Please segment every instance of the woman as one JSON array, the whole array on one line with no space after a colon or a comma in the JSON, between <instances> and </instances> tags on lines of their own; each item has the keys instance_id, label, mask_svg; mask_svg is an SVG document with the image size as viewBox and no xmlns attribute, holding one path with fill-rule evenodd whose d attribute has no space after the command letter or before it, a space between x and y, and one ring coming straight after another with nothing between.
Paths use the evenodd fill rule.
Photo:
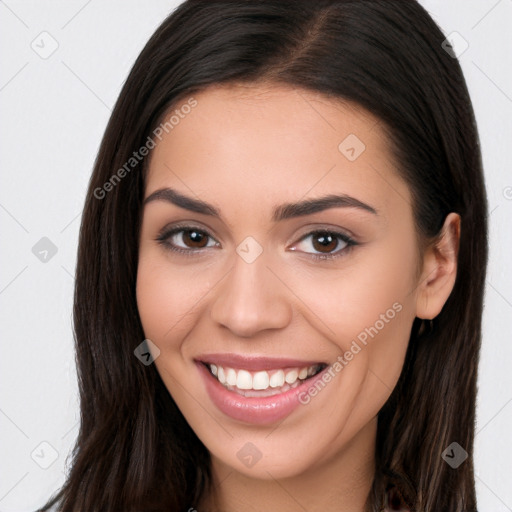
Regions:
<instances>
[{"instance_id":1,"label":"woman","mask_svg":"<svg viewBox=\"0 0 512 512\"><path fill-rule=\"evenodd\" d=\"M90 183L80 233L74 312L82 419L69 478L53 502L63 511L91 510L321 510L351 511L414 510L476 511L472 455L477 371L487 250L487 207L477 132L471 103L459 63L443 47L444 35L416 1L379 1L253 2L240 0L227 2L186 1L163 22L137 59L117 102L103 140Z\"/></svg>"}]
</instances>

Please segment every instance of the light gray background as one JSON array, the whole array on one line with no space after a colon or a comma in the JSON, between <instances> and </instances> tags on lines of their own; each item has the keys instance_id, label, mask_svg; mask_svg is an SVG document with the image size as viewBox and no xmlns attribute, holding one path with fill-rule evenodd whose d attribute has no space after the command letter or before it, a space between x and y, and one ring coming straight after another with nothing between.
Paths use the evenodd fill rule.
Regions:
<instances>
[{"instance_id":1,"label":"light gray background","mask_svg":"<svg viewBox=\"0 0 512 512\"><path fill-rule=\"evenodd\" d=\"M73 283L80 215L93 162L112 107L135 58L158 25L179 2L175 0L145 2L132 0L15 1L0 1L0 33L2 65L0 75L2 185L0 191L0 219L2 230L3 254L0 269L0 296L2 340L0 414L1 443L0 511L29 511L39 506L63 483L67 457L76 437L79 418L71 320ZM512 310L512 280L509 262L512 251L512 176L510 158L512 135L512 73L510 68L512 12L512 0L425 0L421 1L447 35L457 31L470 45L460 58L474 104L481 139L490 211L490 262L486 291L483 344L480 370L475 453L477 493L481 512L512 511L512 370L512 344L510 339ZM59 249L43 263L32 252L33 246L45 236ZM59 44L55 52L47 57L53 45Z\"/></svg>"}]
</instances>

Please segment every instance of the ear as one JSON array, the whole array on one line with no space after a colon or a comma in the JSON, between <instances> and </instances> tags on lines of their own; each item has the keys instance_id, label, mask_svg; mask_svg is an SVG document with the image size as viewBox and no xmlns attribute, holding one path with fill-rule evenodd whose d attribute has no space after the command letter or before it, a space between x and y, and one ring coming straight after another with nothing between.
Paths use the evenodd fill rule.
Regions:
<instances>
[{"instance_id":1,"label":"ear","mask_svg":"<svg viewBox=\"0 0 512 512\"><path fill-rule=\"evenodd\" d=\"M436 241L426 249L424 255L422 272L417 289L416 316L423 319L433 319L440 313L452 290L455 282L457 270L457 260L460 237L460 215L452 212L446 218L440 234Z\"/></svg>"}]
</instances>

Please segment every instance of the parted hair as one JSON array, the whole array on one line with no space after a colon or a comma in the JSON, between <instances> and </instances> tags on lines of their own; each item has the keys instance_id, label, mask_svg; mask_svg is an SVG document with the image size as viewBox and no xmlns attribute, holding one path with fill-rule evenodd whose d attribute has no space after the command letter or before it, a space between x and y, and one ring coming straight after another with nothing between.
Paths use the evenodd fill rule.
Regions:
<instances>
[{"instance_id":1,"label":"parted hair","mask_svg":"<svg viewBox=\"0 0 512 512\"><path fill-rule=\"evenodd\" d=\"M153 365L145 366L132 353L144 338L135 295L139 237L147 158L100 197L96 194L145 142L165 115L178 101L213 84L266 82L301 88L352 102L377 116L389 139L398 172L410 188L418 240L428 243L437 238L447 213L456 212L462 217L456 283L440 314L431 321L414 320L402 373L392 394L379 413L376 452L376 472L366 506L367 512L377 512L384 506L386 491L393 485L412 511L476 512L473 454L477 373L487 255L487 206L478 134L472 105L459 61L445 49L443 33L417 0L187 1L178 6L156 30L134 63L112 112L91 175L80 228L75 287L73 318L81 417L79 433L70 458L70 469L64 485L41 511L54 507L63 512L188 511L211 486L210 454L184 419ZM468 458L455 470L442 459L442 452L454 441L468 451Z\"/></svg>"}]
</instances>

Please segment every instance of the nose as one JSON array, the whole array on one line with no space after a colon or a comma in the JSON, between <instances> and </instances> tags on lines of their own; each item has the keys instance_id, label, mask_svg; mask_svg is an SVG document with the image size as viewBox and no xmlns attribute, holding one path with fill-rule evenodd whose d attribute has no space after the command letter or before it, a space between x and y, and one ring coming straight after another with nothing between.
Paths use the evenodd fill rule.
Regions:
<instances>
[{"instance_id":1,"label":"nose","mask_svg":"<svg viewBox=\"0 0 512 512\"><path fill-rule=\"evenodd\" d=\"M234 266L217 289L211 311L211 318L215 323L228 329L235 335L241 337L253 337L261 331L285 328L290 322L293 314L291 302L287 297L286 289L276 276L276 272L269 269L263 255L249 264L240 257L236 255Z\"/></svg>"}]
</instances>

